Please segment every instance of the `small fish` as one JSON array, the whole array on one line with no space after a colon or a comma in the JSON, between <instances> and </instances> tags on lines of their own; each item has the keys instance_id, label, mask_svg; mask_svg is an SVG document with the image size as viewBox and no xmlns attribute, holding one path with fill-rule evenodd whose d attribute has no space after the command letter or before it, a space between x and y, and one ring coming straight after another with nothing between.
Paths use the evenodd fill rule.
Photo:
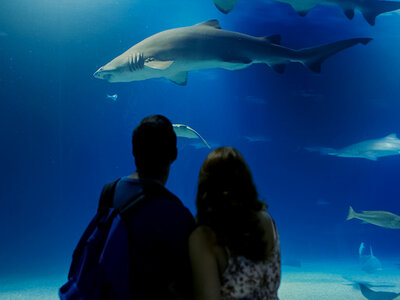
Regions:
<instances>
[{"instance_id":1,"label":"small fish","mask_svg":"<svg viewBox=\"0 0 400 300\"><path fill-rule=\"evenodd\" d=\"M178 137L182 137L192 139L200 139L209 149L210 147L209 145L201 135L193 129L186 125L182 124L173 124L173 129L175 133Z\"/></svg>"},{"instance_id":2,"label":"small fish","mask_svg":"<svg viewBox=\"0 0 400 300\"><path fill-rule=\"evenodd\" d=\"M244 136L244 139L248 142L268 142L272 141L270 139L263 136Z\"/></svg>"},{"instance_id":3,"label":"small fish","mask_svg":"<svg viewBox=\"0 0 400 300\"><path fill-rule=\"evenodd\" d=\"M320 199L319 198L316 202L317 205L324 206L330 205L330 202Z\"/></svg>"},{"instance_id":4,"label":"small fish","mask_svg":"<svg viewBox=\"0 0 400 300\"><path fill-rule=\"evenodd\" d=\"M386 211L364 211L361 213L356 213L350 205L347 221L351 219L356 218L363 221L363 222L372 224L378 226L391 229L400 229L400 216L394 214Z\"/></svg>"},{"instance_id":5,"label":"small fish","mask_svg":"<svg viewBox=\"0 0 400 300\"><path fill-rule=\"evenodd\" d=\"M116 101L118 97L118 95L117 94L109 95L107 93L107 98L112 99L110 100Z\"/></svg>"},{"instance_id":6,"label":"small fish","mask_svg":"<svg viewBox=\"0 0 400 300\"><path fill-rule=\"evenodd\" d=\"M372 251L372 247L370 247L370 254L368 255L363 255L363 251L365 248L363 241L360 245L359 250L359 257L361 265L362 270L366 272L371 274L376 272L382 270L382 266L380 261L379 260L379 259L374 256Z\"/></svg>"},{"instance_id":7,"label":"small fish","mask_svg":"<svg viewBox=\"0 0 400 300\"><path fill-rule=\"evenodd\" d=\"M267 104L267 100L263 98L254 96L247 96L243 99L245 99L245 101L255 104Z\"/></svg>"}]
</instances>

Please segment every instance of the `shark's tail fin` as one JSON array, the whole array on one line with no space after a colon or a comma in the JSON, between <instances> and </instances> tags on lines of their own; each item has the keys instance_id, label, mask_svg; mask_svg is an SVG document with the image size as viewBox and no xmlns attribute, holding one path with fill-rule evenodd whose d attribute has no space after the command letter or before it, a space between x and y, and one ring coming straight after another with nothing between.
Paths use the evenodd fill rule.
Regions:
<instances>
[{"instance_id":1,"label":"shark's tail fin","mask_svg":"<svg viewBox=\"0 0 400 300\"><path fill-rule=\"evenodd\" d=\"M352 38L354 39L349 39L336 42L316 47L297 50L300 55L300 61L305 65L311 70L316 73L321 73L321 66L324 61L331 56L343 50L356 45L360 43L365 45L371 41L371 38Z\"/></svg>"},{"instance_id":2,"label":"shark's tail fin","mask_svg":"<svg viewBox=\"0 0 400 300\"><path fill-rule=\"evenodd\" d=\"M372 3L366 6L359 9L362 13L366 21L371 25L375 25L375 19L378 15L400 9L400 2L396 1L375 1ZM366 2L369 3L371 2Z\"/></svg>"},{"instance_id":3,"label":"shark's tail fin","mask_svg":"<svg viewBox=\"0 0 400 300\"><path fill-rule=\"evenodd\" d=\"M236 4L238 0L214 0L214 3L215 5L222 13L227 14L233 9Z\"/></svg>"},{"instance_id":4,"label":"shark's tail fin","mask_svg":"<svg viewBox=\"0 0 400 300\"><path fill-rule=\"evenodd\" d=\"M349 210L348 216L346 220L348 220L352 219L356 217L356 214L352 207L350 205Z\"/></svg>"},{"instance_id":5,"label":"shark's tail fin","mask_svg":"<svg viewBox=\"0 0 400 300\"><path fill-rule=\"evenodd\" d=\"M360 288L362 294L365 298L369 299L373 299L374 293L374 291L373 291L364 284L360 282L357 282Z\"/></svg>"}]
</instances>

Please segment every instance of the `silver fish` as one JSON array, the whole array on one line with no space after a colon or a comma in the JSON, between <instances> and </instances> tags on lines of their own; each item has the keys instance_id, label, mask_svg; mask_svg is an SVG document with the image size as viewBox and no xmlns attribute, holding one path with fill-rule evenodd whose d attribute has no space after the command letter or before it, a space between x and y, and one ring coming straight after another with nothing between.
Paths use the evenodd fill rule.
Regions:
<instances>
[{"instance_id":1,"label":"silver fish","mask_svg":"<svg viewBox=\"0 0 400 300\"><path fill-rule=\"evenodd\" d=\"M400 216L386 211L364 211L361 213L356 213L350 205L347 221L354 218L361 220L366 223L369 223L378 226L391 229L400 229Z\"/></svg>"}]
</instances>

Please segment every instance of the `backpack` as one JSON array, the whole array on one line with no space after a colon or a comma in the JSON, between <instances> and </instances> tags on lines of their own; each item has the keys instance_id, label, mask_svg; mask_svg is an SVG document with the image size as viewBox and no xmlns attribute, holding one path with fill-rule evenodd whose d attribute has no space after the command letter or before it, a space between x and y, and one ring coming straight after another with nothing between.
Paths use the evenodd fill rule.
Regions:
<instances>
[{"instance_id":1,"label":"backpack","mask_svg":"<svg viewBox=\"0 0 400 300\"><path fill-rule=\"evenodd\" d=\"M98 210L81 237L73 253L73 257L68 276L68 281L59 290L59 296L61 300L84 300L117 299L122 300L127 299L131 299L131 273L130 258L132 254L130 250L129 229L125 226L123 218L125 212L135 206L145 198L145 192L143 187L138 186L137 190L129 201L125 205L120 208L113 208L113 200L115 188L119 179L111 183L105 185L101 193Z\"/></svg>"}]
</instances>

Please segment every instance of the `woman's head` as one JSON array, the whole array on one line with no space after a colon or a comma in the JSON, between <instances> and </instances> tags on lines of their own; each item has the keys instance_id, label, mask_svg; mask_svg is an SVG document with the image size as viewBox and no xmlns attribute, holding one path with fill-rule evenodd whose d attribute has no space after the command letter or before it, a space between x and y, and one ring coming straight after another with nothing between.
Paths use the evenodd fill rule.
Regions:
<instances>
[{"instance_id":1,"label":"woman's head","mask_svg":"<svg viewBox=\"0 0 400 300\"><path fill-rule=\"evenodd\" d=\"M259 259L261 255L254 255L253 251L249 248L253 245L261 242L263 233L257 216L258 212L267 206L263 202L259 201L257 191L249 168L240 152L234 148L230 147L220 147L211 152L204 162L200 170L196 202L197 210L197 220L200 225L205 225L211 227L216 233L218 242L224 246L228 246L232 250L239 255L244 255L250 258ZM248 245L244 247L244 243Z\"/></svg>"},{"instance_id":2,"label":"woman's head","mask_svg":"<svg viewBox=\"0 0 400 300\"><path fill-rule=\"evenodd\" d=\"M254 184L250 170L248 166L240 152L234 148L230 147L220 147L210 153L204 162L200 170L198 186L197 203L197 208L201 210L206 209L225 209L229 207L252 207L257 203L258 198L256 188Z\"/></svg>"}]
</instances>

